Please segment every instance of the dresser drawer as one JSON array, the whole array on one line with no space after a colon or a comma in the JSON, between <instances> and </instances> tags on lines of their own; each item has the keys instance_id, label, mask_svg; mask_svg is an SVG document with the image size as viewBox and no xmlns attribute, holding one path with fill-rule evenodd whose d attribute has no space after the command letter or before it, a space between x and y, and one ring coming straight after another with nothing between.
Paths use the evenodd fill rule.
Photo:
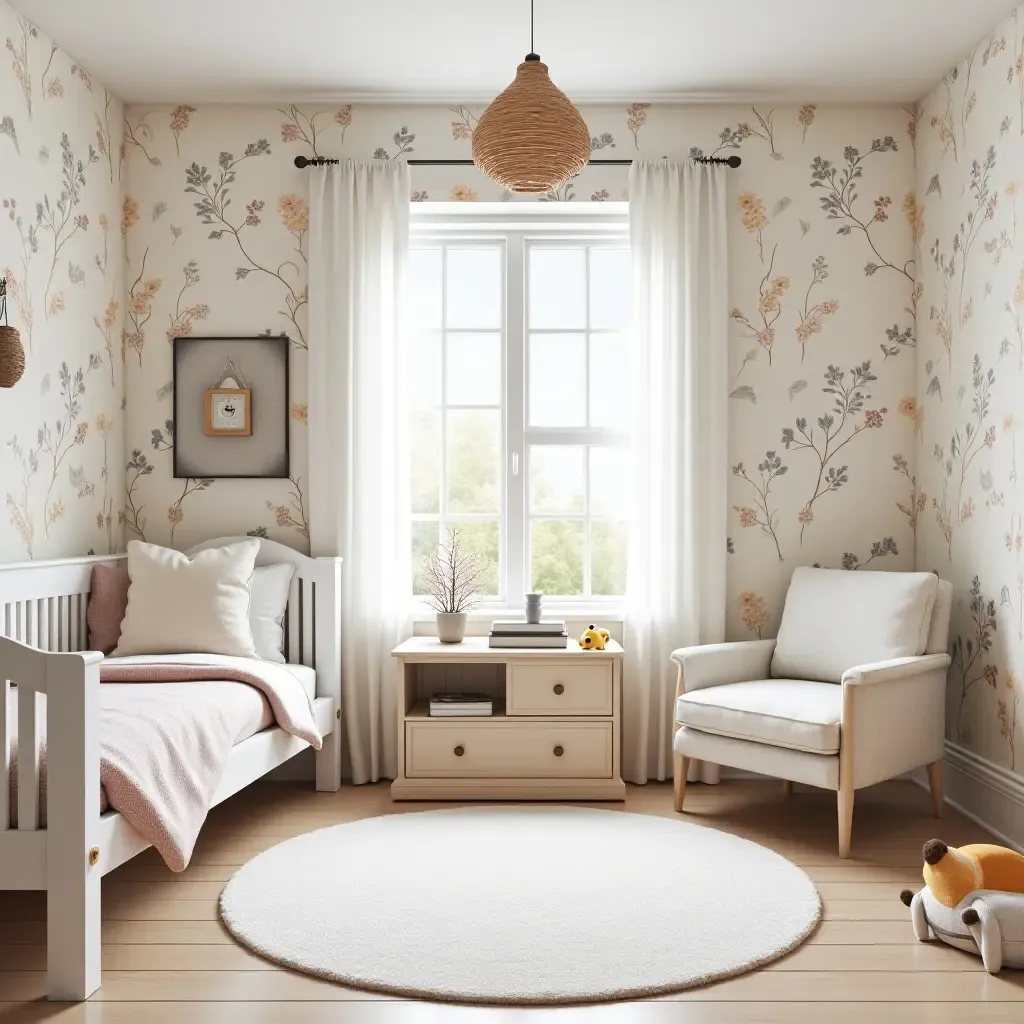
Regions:
<instances>
[{"instance_id":1,"label":"dresser drawer","mask_svg":"<svg viewBox=\"0 0 1024 1024\"><path fill-rule=\"evenodd\" d=\"M492 720L487 722L406 722L405 776L409 778L610 778L612 773L612 722L533 723Z\"/></svg>"},{"instance_id":2,"label":"dresser drawer","mask_svg":"<svg viewBox=\"0 0 1024 1024\"><path fill-rule=\"evenodd\" d=\"M585 715L590 716L613 715L613 668L610 662L603 660L592 664L556 662L511 663L507 685L507 710L510 715Z\"/></svg>"}]
</instances>

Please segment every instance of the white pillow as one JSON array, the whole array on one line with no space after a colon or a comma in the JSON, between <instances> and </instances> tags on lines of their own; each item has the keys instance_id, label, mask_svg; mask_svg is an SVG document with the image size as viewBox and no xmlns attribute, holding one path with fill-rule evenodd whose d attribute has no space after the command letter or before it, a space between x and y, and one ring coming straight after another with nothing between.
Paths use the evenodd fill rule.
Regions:
<instances>
[{"instance_id":1,"label":"white pillow","mask_svg":"<svg viewBox=\"0 0 1024 1024\"><path fill-rule=\"evenodd\" d=\"M787 595L771 666L773 678L790 678L839 683L847 670L858 665L922 654L926 647L938 580L932 573L853 571L799 567L794 571Z\"/></svg>"},{"instance_id":2,"label":"white pillow","mask_svg":"<svg viewBox=\"0 0 1024 1024\"><path fill-rule=\"evenodd\" d=\"M258 658L248 618L250 598L249 585L260 541L253 539L202 551L191 557L175 550L135 540L127 545L127 567L131 583L119 641L112 657L146 654L206 653L253 658Z\"/></svg>"},{"instance_id":3,"label":"white pillow","mask_svg":"<svg viewBox=\"0 0 1024 1024\"><path fill-rule=\"evenodd\" d=\"M287 563L255 568L250 581L250 591L249 622L255 647L261 659L282 664L287 660L283 657L284 640L284 620L291 581L294 573L294 565Z\"/></svg>"}]
</instances>

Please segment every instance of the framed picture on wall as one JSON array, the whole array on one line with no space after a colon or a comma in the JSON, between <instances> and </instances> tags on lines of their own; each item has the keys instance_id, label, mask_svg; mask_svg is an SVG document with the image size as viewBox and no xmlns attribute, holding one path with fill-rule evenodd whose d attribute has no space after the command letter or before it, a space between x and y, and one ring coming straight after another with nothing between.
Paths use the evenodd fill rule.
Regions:
<instances>
[{"instance_id":1,"label":"framed picture on wall","mask_svg":"<svg viewBox=\"0 0 1024 1024\"><path fill-rule=\"evenodd\" d=\"M205 412L205 435L210 436L251 436L251 392L249 388L231 387L233 388L218 387L206 389Z\"/></svg>"},{"instance_id":2,"label":"framed picture on wall","mask_svg":"<svg viewBox=\"0 0 1024 1024\"><path fill-rule=\"evenodd\" d=\"M289 403L289 339L285 337L185 337L173 339L173 417L174 423L173 476L179 478L287 478L290 472Z\"/></svg>"}]
</instances>

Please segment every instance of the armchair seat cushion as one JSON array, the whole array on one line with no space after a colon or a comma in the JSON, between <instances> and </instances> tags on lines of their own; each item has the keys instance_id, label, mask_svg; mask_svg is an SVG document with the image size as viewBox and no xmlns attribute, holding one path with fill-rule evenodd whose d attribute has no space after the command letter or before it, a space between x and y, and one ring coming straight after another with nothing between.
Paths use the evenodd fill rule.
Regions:
<instances>
[{"instance_id":1,"label":"armchair seat cushion","mask_svg":"<svg viewBox=\"0 0 1024 1024\"><path fill-rule=\"evenodd\" d=\"M721 685L685 693L676 700L676 722L699 731L817 754L835 755L839 753L842 700L842 687L829 683L790 679L768 679Z\"/></svg>"}]
</instances>

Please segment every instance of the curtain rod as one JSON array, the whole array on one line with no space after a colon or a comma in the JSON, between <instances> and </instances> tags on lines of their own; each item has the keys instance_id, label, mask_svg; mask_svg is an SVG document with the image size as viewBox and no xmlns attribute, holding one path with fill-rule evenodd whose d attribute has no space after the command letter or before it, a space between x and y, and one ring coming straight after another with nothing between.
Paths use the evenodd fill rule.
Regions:
<instances>
[{"instance_id":1,"label":"curtain rod","mask_svg":"<svg viewBox=\"0 0 1024 1024\"><path fill-rule=\"evenodd\" d=\"M438 160L416 159L410 159L406 162L411 166L475 166L472 159L442 159ZM302 169L308 166L319 166L337 164L341 161L337 158L318 157L310 158L303 155L297 155L294 160L294 164L297 168ZM731 168L738 168L741 164L741 158L736 155L721 157L708 156L691 158L696 162L707 164L725 165ZM589 161L588 166L630 166L634 161L627 159L599 159Z\"/></svg>"}]
</instances>

